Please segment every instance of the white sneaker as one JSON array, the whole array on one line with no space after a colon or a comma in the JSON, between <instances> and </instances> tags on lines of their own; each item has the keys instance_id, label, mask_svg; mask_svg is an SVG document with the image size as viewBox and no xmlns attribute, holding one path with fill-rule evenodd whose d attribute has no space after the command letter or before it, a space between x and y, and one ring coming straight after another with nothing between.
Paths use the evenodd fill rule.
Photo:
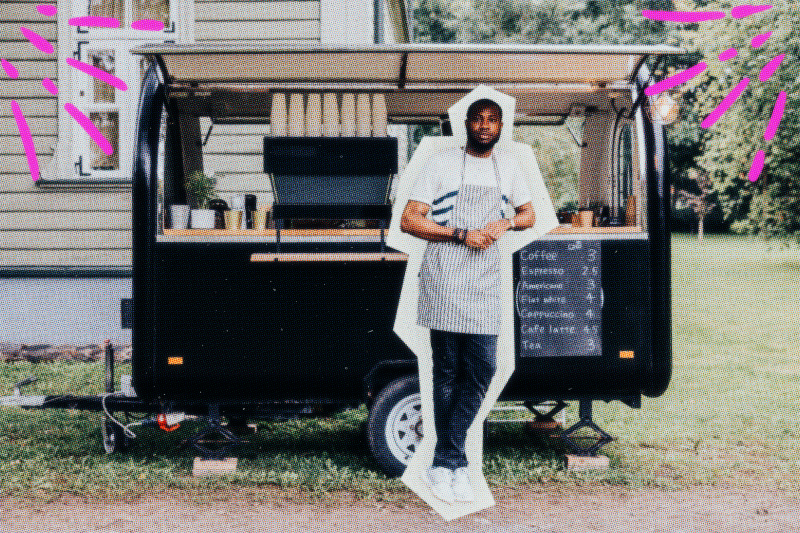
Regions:
<instances>
[{"instance_id":1,"label":"white sneaker","mask_svg":"<svg viewBox=\"0 0 800 533\"><path fill-rule=\"evenodd\" d=\"M443 467L431 467L423 473L423 480L431 490L434 496L443 501L449 504L453 504L454 498L452 486L453 473L450 469Z\"/></svg>"},{"instance_id":2,"label":"white sneaker","mask_svg":"<svg viewBox=\"0 0 800 533\"><path fill-rule=\"evenodd\" d=\"M472 487L469 479L467 467L460 467L455 470L453 478L452 490L455 501L466 502L470 502L474 501L474 495Z\"/></svg>"}]
</instances>

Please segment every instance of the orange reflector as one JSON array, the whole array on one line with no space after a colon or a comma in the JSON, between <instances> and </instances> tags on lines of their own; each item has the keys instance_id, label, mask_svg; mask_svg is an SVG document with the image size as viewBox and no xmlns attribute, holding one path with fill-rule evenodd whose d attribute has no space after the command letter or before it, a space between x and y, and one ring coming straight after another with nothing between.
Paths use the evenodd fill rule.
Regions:
<instances>
[{"instance_id":1,"label":"orange reflector","mask_svg":"<svg viewBox=\"0 0 800 533\"><path fill-rule=\"evenodd\" d=\"M168 357L167 361L168 365L182 365L183 363L183 357Z\"/></svg>"},{"instance_id":2,"label":"orange reflector","mask_svg":"<svg viewBox=\"0 0 800 533\"><path fill-rule=\"evenodd\" d=\"M630 359L634 358L634 351L621 350L620 353L619 357L622 358L626 359Z\"/></svg>"}]
</instances>

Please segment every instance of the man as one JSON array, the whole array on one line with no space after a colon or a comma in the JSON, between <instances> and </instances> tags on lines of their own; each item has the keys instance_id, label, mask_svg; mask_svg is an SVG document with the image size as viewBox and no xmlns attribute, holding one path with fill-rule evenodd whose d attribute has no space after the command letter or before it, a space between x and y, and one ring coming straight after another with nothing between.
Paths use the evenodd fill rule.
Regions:
<instances>
[{"instance_id":1,"label":"man","mask_svg":"<svg viewBox=\"0 0 800 533\"><path fill-rule=\"evenodd\" d=\"M474 101L468 108L466 122L467 140L466 147L446 149L431 157L414 185L401 220L401 230L428 241L420 270L420 293L418 305L418 325L430 328L433 357L433 399L437 441L432 465L423 476L435 496L448 503L455 501L473 501L474 497L467 470L468 465L464 449L466 432L474 420L496 368L495 357L500 324L500 257L497 242L508 229L521 230L533 226L535 216L524 173L512 154L494 149L502 129L502 109L496 102L485 98ZM513 218L506 218L512 207L516 210Z\"/></svg>"}]
</instances>

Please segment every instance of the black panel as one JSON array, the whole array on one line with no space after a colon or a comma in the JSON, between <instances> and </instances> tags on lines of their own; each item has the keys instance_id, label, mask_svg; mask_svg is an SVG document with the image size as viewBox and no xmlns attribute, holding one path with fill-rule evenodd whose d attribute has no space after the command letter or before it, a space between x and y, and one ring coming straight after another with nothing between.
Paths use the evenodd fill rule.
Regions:
<instances>
[{"instance_id":1,"label":"black panel","mask_svg":"<svg viewBox=\"0 0 800 533\"><path fill-rule=\"evenodd\" d=\"M121 299L120 304L121 328L124 329L129 329L133 327L133 300L129 298Z\"/></svg>"},{"instance_id":2,"label":"black panel","mask_svg":"<svg viewBox=\"0 0 800 533\"><path fill-rule=\"evenodd\" d=\"M285 175L313 175L317 176L344 175L385 175L398 173L398 146L397 139L392 137L264 137L264 172Z\"/></svg>"}]
</instances>

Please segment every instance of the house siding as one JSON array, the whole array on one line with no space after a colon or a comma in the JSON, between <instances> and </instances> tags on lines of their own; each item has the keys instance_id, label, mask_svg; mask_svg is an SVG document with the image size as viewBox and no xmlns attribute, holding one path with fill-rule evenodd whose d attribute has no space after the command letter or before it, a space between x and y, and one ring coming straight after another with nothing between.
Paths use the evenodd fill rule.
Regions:
<instances>
[{"instance_id":1,"label":"house siding","mask_svg":"<svg viewBox=\"0 0 800 533\"><path fill-rule=\"evenodd\" d=\"M35 7L47 0L0 1L0 56L10 61L20 73L18 79L10 79L0 68L0 271L67 267L104 270L129 269L131 264L131 197L128 187L114 187L36 184L31 179L25 154L11 110L11 100L16 100L25 115L32 134L40 168L44 170L51 162L58 132L57 100L42 87L41 78L48 77L57 83L57 27L56 19L39 14ZM273 43L298 43L320 41L320 0L217 1L195 0L194 36L197 42L223 40L264 40ZM204 171L217 179L217 193L225 200L238 193L256 193L259 205L271 204L272 196L267 176L261 172L261 140L268 131L268 125L242 126L218 126L214 127L204 158ZM23 25L45 36L56 48L52 55L38 51L17 30ZM206 132L210 122L203 120L201 126ZM70 178L55 175L56 180Z\"/></svg>"}]
</instances>

